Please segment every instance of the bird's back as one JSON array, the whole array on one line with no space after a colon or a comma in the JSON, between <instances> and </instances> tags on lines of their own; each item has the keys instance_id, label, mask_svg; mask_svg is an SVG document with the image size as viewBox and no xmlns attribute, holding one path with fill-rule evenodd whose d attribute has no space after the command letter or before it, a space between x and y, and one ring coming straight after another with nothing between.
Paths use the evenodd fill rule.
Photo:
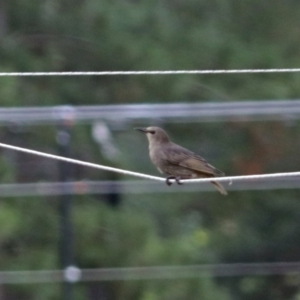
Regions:
<instances>
[{"instance_id":1,"label":"bird's back","mask_svg":"<svg viewBox=\"0 0 300 300\"><path fill-rule=\"evenodd\" d=\"M164 145L160 145L160 147L150 147L150 156L152 161L158 168L162 172L173 175L178 176L183 176L194 177L195 174L207 176L209 177L220 176L225 174L208 163L200 156L187 149L176 144L171 142Z\"/></svg>"}]
</instances>

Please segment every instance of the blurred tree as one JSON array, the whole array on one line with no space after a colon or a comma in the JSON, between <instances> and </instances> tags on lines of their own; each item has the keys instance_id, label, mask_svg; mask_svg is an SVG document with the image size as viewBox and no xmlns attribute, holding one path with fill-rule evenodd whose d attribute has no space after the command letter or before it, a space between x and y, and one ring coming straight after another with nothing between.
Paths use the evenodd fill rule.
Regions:
<instances>
[{"instance_id":1,"label":"blurred tree","mask_svg":"<svg viewBox=\"0 0 300 300\"><path fill-rule=\"evenodd\" d=\"M299 32L300 3L293 0L268 2L228 0L223 1L175 0L118 0L34 1L0 0L0 49L1 71L45 71L209 69L294 67L299 61ZM298 191L232 192L225 200L216 194L162 195L124 195L125 200L120 210L113 210L86 196L76 201L74 218L77 258L80 267L102 267L225 262L288 261L299 260L299 243L297 239L299 224ZM231 99L278 99L299 97L299 74L243 74L245 75L93 77L1 77L0 82L0 105L5 106L30 106L157 102L227 101ZM299 123L261 123L202 124L198 126L184 124L169 126L170 132L176 131L177 141L213 160L229 174L246 174L279 171L298 170L300 164L298 150ZM218 286L211 279L197 280L117 282L77 287L77 299L85 297L104 299L228 299L227 288L235 299L293 299L298 291L299 282L295 276L244 277L222 280L223 287ZM0 258L2 270L51 269L57 267L58 218L56 201L44 201L40 199L3 199L1 203L0 224ZM20 156L2 152L0 177L2 182L19 181L57 180L57 164L26 155ZM122 154L117 164L127 168L154 172L142 147L136 147L141 141L131 132L119 131L115 136L116 145L122 149ZM4 136L5 141L51 152L56 151L55 130L50 126L15 132L18 126L10 128ZM90 125L75 125L73 157L102 163L106 159L91 135ZM50 285L4 286L2 295L8 299L57 299L59 294L58 284ZM76 168L76 179L108 179L105 173L88 169Z\"/></svg>"}]
</instances>

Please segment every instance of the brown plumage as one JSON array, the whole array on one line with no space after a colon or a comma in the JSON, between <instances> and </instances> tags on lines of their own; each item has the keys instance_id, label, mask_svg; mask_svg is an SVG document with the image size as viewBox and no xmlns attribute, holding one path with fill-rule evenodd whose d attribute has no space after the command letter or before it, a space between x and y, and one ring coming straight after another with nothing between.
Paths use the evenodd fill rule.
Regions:
<instances>
[{"instance_id":1,"label":"brown plumage","mask_svg":"<svg viewBox=\"0 0 300 300\"><path fill-rule=\"evenodd\" d=\"M161 173L167 174L166 184L171 185L170 179L175 179L178 184L181 184L179 179L206 178L224 176L223 172L217 169L208 163L200 156L170 141L170 140L166 132L162 129L158 127L149 127L145 128L136 128L136 129L146 133L149 143L149 152L151 160ZM223 195L228 195L225 189L219 182L211 181Z\"/></svg>"}]
</instances>

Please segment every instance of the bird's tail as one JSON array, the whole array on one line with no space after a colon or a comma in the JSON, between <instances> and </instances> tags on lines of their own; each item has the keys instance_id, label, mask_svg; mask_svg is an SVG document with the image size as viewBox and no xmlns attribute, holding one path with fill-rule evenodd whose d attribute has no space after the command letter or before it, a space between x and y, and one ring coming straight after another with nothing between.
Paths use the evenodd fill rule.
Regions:
<instances>
[{"instance_id":1,"label":"bird's tail","mask_svg":"<svg viewBox=\"0 0 300 300\"><path fill-rule=\"evenodd\" d=\"M215 181L210 182L213 184L214 184L221 194L226 195L228 194L224 187L219 183Z\"/></svg>"}]
</instances>

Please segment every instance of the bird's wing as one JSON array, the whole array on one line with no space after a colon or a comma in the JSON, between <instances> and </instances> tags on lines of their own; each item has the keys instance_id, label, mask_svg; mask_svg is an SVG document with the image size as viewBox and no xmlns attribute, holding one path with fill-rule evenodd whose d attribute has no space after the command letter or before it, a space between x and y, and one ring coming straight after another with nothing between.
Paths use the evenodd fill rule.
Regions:
<instances>
[{"instance_id":1,"label":"bird's wing","mask_svg":"<svg viewBox=\"0 0 300 300\"><path fill-rule=\"evenodd\" d=\"M223 176L224 174L223 172L217 169L208 163L205 159L198 155L178 145L174 144L168 150L168 162L172 164L203 173L209 176Z\"/></svg>"}]
</instances>

